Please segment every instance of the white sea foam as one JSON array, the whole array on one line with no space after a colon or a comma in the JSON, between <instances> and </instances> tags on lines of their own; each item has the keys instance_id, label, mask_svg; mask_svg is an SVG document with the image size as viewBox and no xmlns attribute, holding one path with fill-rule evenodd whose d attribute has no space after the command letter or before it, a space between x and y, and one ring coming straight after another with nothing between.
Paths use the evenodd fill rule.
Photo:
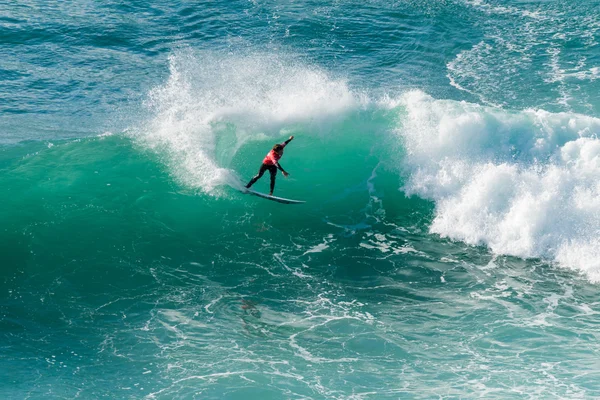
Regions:
<instances>
[{"instance_id":1,"label":"white sea foam","mask_svg":"<svg viewBox=\"0 0 600 400\"><path fill-rule=\"evenodd\" d=\"M513 112L461 102L437 100L419 91L404 94L398 102L407 113L397 130L406 148L404 167L409 177L405 189L408 194L415 194L436 201L436 216L431 228L431 232L472 244L485 244L496 253L528 258L542 257L572 268L585 271L592 281L600 281L600 141L600 119L569 113L550 113L540 110Z\"/></svg>"},{"instance_id":2,"label":"white sea foam","mask_svg":"<svg viewBox=\"0 0 600 400\"><path fill-rule=\"evenodd\" d=\"M240 183L235 173L227 168L227 163L242 144L250 140L272 136L278 137L282 128L292 126L296 123L326 124L329 118L338 116L360 104L357 98L348 88L345 81L331 78L321 69L309 66L295 59L265 54L247 54L243 55L203 52L198 53L189 50L177 52L170 57L170 73L167 83L151 90L147 103L151 116L148 124L135 134L144 146L155 151L164 157L171 173L184 185L210 193L217 187L224 184L236 185ZM224 142L221 154L219 143Z\"/></svg>"}]
</instances>

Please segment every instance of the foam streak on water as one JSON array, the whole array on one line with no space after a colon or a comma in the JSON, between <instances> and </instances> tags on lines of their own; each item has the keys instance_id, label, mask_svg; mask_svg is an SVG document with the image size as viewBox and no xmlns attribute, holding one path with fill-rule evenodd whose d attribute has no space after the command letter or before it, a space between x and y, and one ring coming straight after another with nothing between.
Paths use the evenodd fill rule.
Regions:
<instances>
[{"instance_id":1,"label":"foam streak on water","mask_svg":"<svg viewBox=\"0 0 600 400\"><path fill-rule=\"evenodd\" d=\"M472 95L484 104L524 108L532 107L566 111L598 112L598 97L587 91L597 87L599 61L596 49L600 22L598 18L598 3L590 4L594 11L586 10L587 15L573 17L572 13L581 6L576 3L555 2L545 7L531 3L508 5L498 1L467 0L464 5L483 15L484 38L472 47L458 53L454 59L447 63L448 77L453 86Z\"/></svg>"}]
</instances>

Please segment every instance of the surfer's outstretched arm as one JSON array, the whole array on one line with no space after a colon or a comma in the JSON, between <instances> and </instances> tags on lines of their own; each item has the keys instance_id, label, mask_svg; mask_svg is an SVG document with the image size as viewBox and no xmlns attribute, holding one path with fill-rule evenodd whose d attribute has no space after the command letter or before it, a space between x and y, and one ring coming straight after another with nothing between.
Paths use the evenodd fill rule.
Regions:
<instances>
[{"instance_id":1,"label":"surfer's outstretched arm","mask_svg":"<svg viewBox=\"0 0 600 400\"><path fill-rule=\"evenodd\" d=\"M294 139L294 136L290 136L289 139L284 142L285 146L286 145Z\"/></svg>"},{"instance_id":2,"label":"surfer's outstretched arm","mask_svg":"<svg viewBox=\"0 0 600 400\"><path fill-rule=\"evenodd\" d=\"M290 174L284 170L278 162L275 164L278 169L282 172L285 177L286 177Z\"/></svg>"}]
</instances>

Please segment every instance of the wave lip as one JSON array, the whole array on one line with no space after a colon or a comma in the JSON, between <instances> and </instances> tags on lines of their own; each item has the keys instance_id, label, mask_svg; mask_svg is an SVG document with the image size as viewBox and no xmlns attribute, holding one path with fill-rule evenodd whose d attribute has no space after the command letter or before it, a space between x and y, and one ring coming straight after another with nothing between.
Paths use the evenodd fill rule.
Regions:
<instances>
[{"instance_id":1,"label":"wave lip","mask_svg":"<svg viewBox=\"0 0 600 400\"><path fill-rule=\"evenodd\" d=\"M434 233L474 245L484 244L496 253L528 258L545 258L564 266L586 272L591 280L600 282L600 266L598 248L600 233L600 148L600 119L569 113L549 113L542 110L528 110L513 112L462 102L436 100L419 91L404 94L399 103L406 109L406 117L397 129L406 147L404 166L409 177L405 187L406 192L434 200L436 204L436 215L430 230Z\"/></svg>"}]
</instances>

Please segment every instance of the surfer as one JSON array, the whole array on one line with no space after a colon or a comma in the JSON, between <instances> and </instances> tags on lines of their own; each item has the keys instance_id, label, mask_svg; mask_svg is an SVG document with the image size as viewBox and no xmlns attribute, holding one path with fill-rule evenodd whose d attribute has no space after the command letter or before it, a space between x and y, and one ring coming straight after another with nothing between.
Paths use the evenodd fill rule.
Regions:
<instances>
[{"instance_id":1,"label":"surfer","mask_svg":"<svg viewBox=\"0 0 600 400\"><path fill-rule=\"evenodd\" d=\"M281 166L278 161L283 155L283 149L288 143L294 139L294 136L290 136L288 140L283 143L279 144L275 144L270 152L266 156L264 159L257 175L253 177L250 181L246 186L246 188L250 188L255 182L263 176L264 172L268 170L270 174L270 191L269 195L272 196L274 191L276 174L277 174L277 169L281 170L281 171L286 178L290 174L284 170Z\"/></svg>"}]
</instances>

